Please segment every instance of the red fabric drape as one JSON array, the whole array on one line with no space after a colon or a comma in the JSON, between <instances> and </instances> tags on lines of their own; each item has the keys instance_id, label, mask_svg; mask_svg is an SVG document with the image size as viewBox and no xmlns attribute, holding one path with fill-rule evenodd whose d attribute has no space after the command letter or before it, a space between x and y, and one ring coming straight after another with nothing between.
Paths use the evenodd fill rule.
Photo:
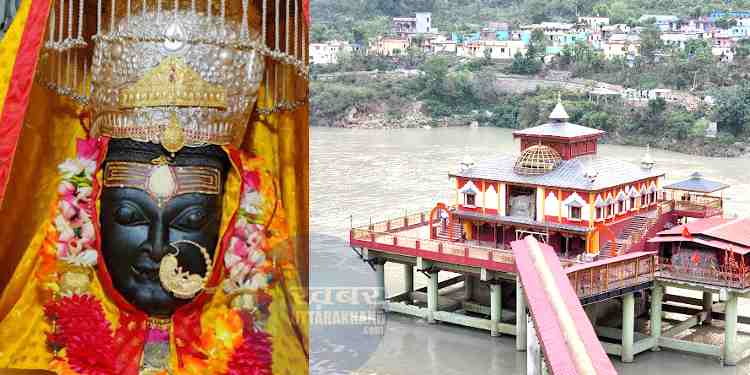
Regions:
<instances>
[{"instance_id":1,"label":"red fabric drape","mask_svg":"<svg viewBox=\"0 0 750 375\"><path fill-rule=\"evenodd\" d=\"M0 117L0 204L2 204L13 160L28 104L35 71L44 33L46 28L50 4L49 0L31 0L32 2L27 21L16 57L10 83Z\"/></svg>"}]
</instances>

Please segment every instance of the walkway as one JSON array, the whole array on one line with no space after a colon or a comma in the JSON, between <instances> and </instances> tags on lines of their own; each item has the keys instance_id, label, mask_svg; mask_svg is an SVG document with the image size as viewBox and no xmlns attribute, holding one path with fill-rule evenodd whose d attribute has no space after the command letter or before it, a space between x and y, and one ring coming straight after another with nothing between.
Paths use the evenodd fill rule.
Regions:
<instances>
[{"instance_id":1,"label":"walkway","mask_svg":"<svg viewBox=\"0 0 750 375\"><path fill-rule=\"evenodd\" d=\"M573 288L568 280L568 277L552 247L538 243L532 236L525 239L513 242L512 247L514 252L517 270L533 321L536 334L541 345L546 364L551 374L564 375L580 374L593 375L617 374L599 340Z\"/></svg>"}]
</instances>

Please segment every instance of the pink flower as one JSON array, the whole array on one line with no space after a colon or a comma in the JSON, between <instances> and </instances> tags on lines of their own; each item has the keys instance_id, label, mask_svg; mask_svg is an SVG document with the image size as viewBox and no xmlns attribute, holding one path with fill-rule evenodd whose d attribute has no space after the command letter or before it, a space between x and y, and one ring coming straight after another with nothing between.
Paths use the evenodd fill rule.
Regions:
<instances>
[{"instance_id":1,"label":"pink flower","mask_svg":"<svg viewBox=\"0 0 750 375\"><path fill-rule=\"evenodd\" d=\"M67 201L72 201L75 193L76 191L76 187L71 183L67 181L62 181L58 187L58 193L62 199L63 199Z\"/></svg>"},{"instance_id":2,"label":"pink flower","mask_svg":"<svg viewBox=\"0 0 750 375\"><path fill-rule=\"evenodd\" d=\"M260 187L260 177L257 171L247 171L242 174L244 184L253 188L257 191Z\"/></svg>"},{"instance_id":3,"label":"pink flower","mask_svg":"<svg viewBox=\"0 0 750 375\"><path fill-rule=\"evenodd\" d=\"M99 143L97 138L91 138L87 139L77 139L77 157L82 160L96 160L99 152Z\"/></svg>"},{"instance_id":4,"label":"pink flower","mask_svg":"<svg viewBox=\"0 0 750 375\"><path fill-rule=\"evenodd\" d=\"M66 200L61 200L59 203L59 208L60 212L62 215L66 220L70 220L78 215L78 210L75 205L74 205L70 202Z\"/></svg>"},{"instance_id":5,"label":"pink flower","mask_svg":"<svg viewBox=\"0 0 750 375\"><path fill-rule=\"evenodd\" d=\"M248 247L247 246L244 241L236 237L235 237L230 240L230 247L233 253L242 258L244 258L248 255L249 251Z\"/></svg>"},{"instance_id":6,"label":"pink flower","mask_svg":"<svg viewBox=\"0 0 750 375\"><path fill-rule=\"evenodd\" d=\"M246 240L249 234L249 223L245 218L241 217L236 221L235 228L233 235L238 238L242 240Z\"/></svg>"},{"instance_id":7,"label":"pink flower","mask_svg":"<svg viewBox=\"0 0 750 375\"><path fill-rule=\"evenodd\" d=\"M247 240L248 245L253 249L257 249L261 246L263 239L262 226L256 224L254 229L255 229L250 235Z\"/></svg>"}]
</instances>

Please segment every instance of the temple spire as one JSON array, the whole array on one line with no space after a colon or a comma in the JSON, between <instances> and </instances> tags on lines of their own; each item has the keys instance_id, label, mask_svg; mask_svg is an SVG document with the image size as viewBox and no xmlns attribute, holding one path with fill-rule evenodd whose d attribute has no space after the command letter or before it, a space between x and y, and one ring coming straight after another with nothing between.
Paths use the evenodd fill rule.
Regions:
<instances>
[{"instance_id":1,"label":"temple spire","mask_svg":"<svg viewBox=\"0 0 750 375\"><path fill-rule=\"evenodd\" d=\"M650 148L650 144L647 144L646 149L646 151L641 161L641 165L643 169L645 169L649 170L653 168L655 164L655 162L652 157L651 155Z\"/></svg>"},{"instance_id":2,"label":"temple spire","mask_svg":"<svg viewBox=\"0 0 750 375\"><path fill-rule=\"evenodd\" d=\"M560 94L558 91L558 98L557 103L549 117L552 122L559 122L557 123L566 122L569 118L569 117L562 103Z\"/></svg>"}]
</instances>

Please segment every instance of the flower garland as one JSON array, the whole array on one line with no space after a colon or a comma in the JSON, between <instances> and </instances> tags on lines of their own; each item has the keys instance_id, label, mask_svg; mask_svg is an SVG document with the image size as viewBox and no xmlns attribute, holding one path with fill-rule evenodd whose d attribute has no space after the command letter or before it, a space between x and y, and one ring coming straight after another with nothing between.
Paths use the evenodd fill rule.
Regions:
<instances>
[{"instance_id":1,"label":"flower garland","mask_svg":"<svg viewBox=\"0 0 750 375\"><path fill-rule=\"evenodd\" d=\"M48 341L53 348L57 351L65 348L65 357L59 354L55 357L53 366L68 373L72 370L79 374L86 375L113 375L115 370L115 362L114 358L115 348L112 330L101 305L93 296L87 294L67 296L53 301L45 305L45 313L48 319L54 323L55 330L49 334Z\"/></svg>"},{"instance_id":2,"label":"flower garland","mask_svg":"<svg viewBox=\"0 0 750 375\"><path fill-rule=\"evenodd\" d=\"M62 177L58 190L58 210L53 222L58 234L56 246L58 259L75 266L94 266L97 262L97 253L95 249L96 234L93 221L95 206L92 197L92 189L94 177L97 167L97 159L100 146L97 139L77 140L77 158L65 160L59 167Z\"/></svg>"},{"instance_id":3,"label":"flower garland","mask_svg":"<svg viewBox=\"0 0 750 375\"><path fill-rule=\"evenodd\" d=\"M43 289L56 295L45 304L45 315L54 327L48 336L48 341L55 354L51 367L62 375L114 375L116 370L115 355L117 351L114 332L104 313L101 302L88 292L89 276L86 272L97 264L96 231L92 218L96 217L96 203L93 196L93 188L98 159L102 145L97 139L77 140L77 158L67 160L60 165L61 181L58 187L58 200L53 209L53 226L49 228L40 253L42 265L36 276L42 280ZM224 259L229 275L223 284L226 292L240 296L241 304L232 308L225 307L205 330L200 343L206 358L183 358L184 367L174 370L175 374L271 375L272 351L270 336L262 330L272 298L267 290L273 279L273 263L267 259L268 248L264 225L260 222L263 200L259 191L261 185L258 171L242 172L242 193L240 205Z\"/></svg>"},{"instance_id":4,"label":"flower garland","mask_svg":"<svg viewBox=\"0 0 750 375\"><path fill-rule=\"evenodd\" d=\"M261 325L268 312L267 308L271 301L270 295L266 291L274 279L273 274L273 263L268 257L269 248L265 236L265 225L260 220L260 216L264 202L260 193L260 174L256 171L247 171L242 173L243 187L239 210L224 258L226 268L230 273L224 284L225 293L240 295L242 308L252 311L254 315L254 321Z\"/></svg>"}]
</instances>

